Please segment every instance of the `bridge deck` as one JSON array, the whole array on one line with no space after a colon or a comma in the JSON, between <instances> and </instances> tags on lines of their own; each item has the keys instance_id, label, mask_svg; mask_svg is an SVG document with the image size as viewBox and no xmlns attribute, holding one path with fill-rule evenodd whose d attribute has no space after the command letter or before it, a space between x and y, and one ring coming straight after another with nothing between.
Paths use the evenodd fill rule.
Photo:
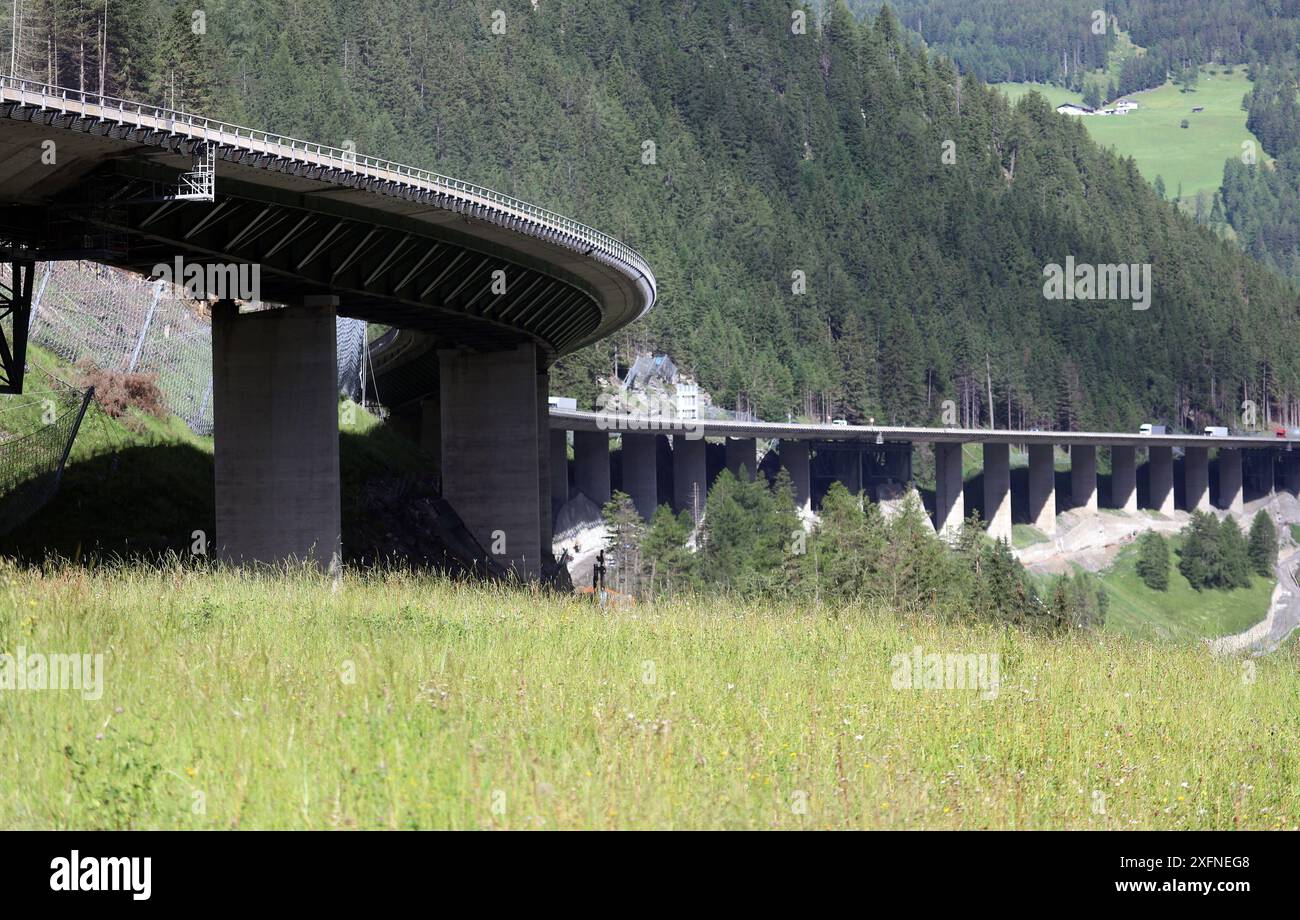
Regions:
<instances>
[{"instance_id":1,"label":"bridge deck","mask_svg":"<svg viewBox=\"0 0 1300 920\"><path fill-rule=\"evenodd\" d=\"M704 437L756 438L791 440L865 441L873 443L877 440L942 443L985 443L1120 446L1144 446L1246 448L1282 448L1290 450L1300 439L1240 436L1218 437L1202 435L1146 435L1122 432L1063 432L891 426L866 426L709 420L686 422L668 418L627 416L595 412L551 409L550 428L563 430L679 434L702 431Z\"/></svg>"}]
</instances>

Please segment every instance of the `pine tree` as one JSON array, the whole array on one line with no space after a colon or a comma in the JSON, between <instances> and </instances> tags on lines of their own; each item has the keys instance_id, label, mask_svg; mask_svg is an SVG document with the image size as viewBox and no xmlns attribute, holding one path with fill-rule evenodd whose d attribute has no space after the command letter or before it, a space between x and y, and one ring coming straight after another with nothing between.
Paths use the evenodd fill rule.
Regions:
<instances>
[{"instance_id":1,"label":"pine tree","mask_svg":"<svg viewBox=\"0 0 1300 920\"><path fill-rule=\"evenodd\" d=\"M1219 559L1218 520L1211 514L1197 511L1192 513L1190 522L1182 533L1182 545L1178 551L1180 572L1194 589L1199 591L1204 589L1218 586L1220 568Z\"/></svg>"},{"instance_id":2,"label":"pine tree","mask_svg":"<svg viewBox=\"0 0 1300 920\"><path fill-rule=\"evenodd\" d=\"M1252 566L1246 539L1234 518L1227 516L1219 527L1218 540L1220 573L1218 587L1228 590L1250 587Z\"/></svg>"},{"instance_id":3,"label":"pine tree","mask_svg":"<svg viewBox=\"0 0 1300 920\"><path fill-rule=\"evenodd\" d=\"M1253 519L1249 535L1249 555L1251 566L1255 574L1265 578L1272 578L1277 564L1279 548L1276 526L1268 512L1261 509Z\"/></svg>"},{"instance_id":4,"label":"pine tree","mask_svg":"<svg viewBox=\"0 0 1300 920\"><path fill-rule=\"evenodd\" d=\"M606 583L608 587L626 594L638 594L641 589L643 576L642 547L645 535L645 526L630 496L623 491L616 491L602 510L607 536L605 549L608 554L606 564L608 569Z\"/></svg>"},{"instance_id":5,"label":"pine tree","mask_svg":"<svg viewBox=\"0 0 1300 920\"><path fill-rule=\"evenodd\" d=\"M1145 531L1138 541L1138 559L1136 565L1137 573L1147 587L1157 591L1166 591L1169 586L1169 575L1170 559L1167 541L1162 535L1154 531Z\"/></svg>"},{"instance_id":6,"label":"pine tree","mask_svg":"<svg viewBox=\"0 0 1300 920\"><path fill-rule=\"evenodd\" d=\"M689 575L693 557L686 545L694 525L690 513L685 511L676 517L668 505L661 505L656 509L642 543L642 549L649 592L653 597L661 590L670 594L684 583Z\"/></svg>"}]
</instances>

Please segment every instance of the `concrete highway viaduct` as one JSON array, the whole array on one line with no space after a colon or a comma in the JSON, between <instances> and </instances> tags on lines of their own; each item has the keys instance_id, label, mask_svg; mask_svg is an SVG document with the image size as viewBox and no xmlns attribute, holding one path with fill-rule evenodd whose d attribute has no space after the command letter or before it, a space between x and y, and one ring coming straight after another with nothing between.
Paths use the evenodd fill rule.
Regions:
<instances>
[{"instance_id":1,"label":"concrete highway viaduct","mask_svg":"<svg viewBox=\"0 0 1300 920\"><path fill-rule=\"evenodd\" d=\"M1097 448L1109 448L1111 471L1108 507L1134 512L1139 508L1138 452L1145 451L1147 472L1142 506L1168 515L1178 507L1190 510L1241 510L1248 485L1256 498L1282 489L1300 496L1300 439L1181 435L792 424L731 421L689 422L592 412L551 410L552 457L561 456L571 431L575 466L571 477L556 462L551 487L557 505L568 499L572 488L600 505L610 497L610 438L620 437L622 486L646 518L658 504L669 503L677 510L695 510L710 484L704 439L725 440L725 467L738 474L742 468L752 477L758 465L758 442L776 442L776 457L764 465L785 467L795 488L797 504L810 511L816 494L818 460L824 457L821 476L843 482L851 491L871 491L872 480L910 486L913 445L932 444L935 463L934 526L941 533L956 530L968 514L963 469L963 445L978 444L982 449L982 515L992 536L1011 539L1013 486L1010 454L1013 444L1026 447L1029 463L1014 503L1023 511L1018 517L1050 536L1056 532L1056 513L1075 507L1098 509ZM1068 448L1070 465L1065 495L1057 488L1056 450ZM665 457L671 468L671 490L663 491L660 469ZM1211 496L1210 451L1217 451L1217 476Z\"/></svg>"},{"instance_id":2,"label":"concrete highway viaduct","mask_svg":"<svg viewBox=\"0 0 1300 920\"><path fill-rule=\"evenodd\" d=\"M32 267L37 260L92 259L147 275L179 258L189 267L257 266L264 309L242 305L214 290L213 323L217 555L245 563L309 558L328 566L340 549L340 510L334 318L346 315L394 327L375 356L384 399L418 424L424 446L438 461L443 493L481 544L524 577L536 577L550 556L552 512L575 488L599 504L611 493L609 437L621 436L621 482L646 517L659 502L698 507L710 481L704 438L725 439L725 466L755 472L758 439L775 441L803 506L811 507L819 477L861 489L873 476L909 481L913 444L933 443L936 462L935 527L949 531L965 517L961 445L983 445L983 508L994 536L1010 536L1012 493L1010 445L1027 445L1030 458L1024 498L1028 520L1050 534L1058 507L1053 447L1071 450L1070 504L1097 506L1096 449L1111 449L1112 505L1137 508L1136 454L1148 452L1148 507L1174 510L1174 450L1181 450L1183 506L1210 508L1209 450L1219 451L1218 505L1239 507L1247 468L1266 489L1300 487L1294 440L717 422L646 429L643 420L547 411L548 369L557 358L631 323L654 305L657 285L648 264L628 246L579 223L478 186L338 148L281 137L183 113L0 77L0 241L15 281L1 296L0 391L19 392ZM572 432L576 459L569 475L566 432Z\"/></svg>"},{"instance_id":3,"label":"concrete highway viaduct","mask_svg":"<svg viewBox=\"0 0 1300 920\"><path fill-rule=\"evenodd\" d=\"M656 282L647 262L623 243L567 218L478 186L334 147L282 137L176 111L0 77L0 244L15 281L1 297L0 317L10 324L0 341L1 391L19 392L34 262L86 258L148 275L176 261L222 272L255 265L263 308L238 305L230 290L203 288L213 305L216 532L210 543L222 558L249 563L308 558L329 566L340 552L340 521L335 316L353 317L401 329L430 372L416 385L439 393L433 414L443 493L478 540L524 577L536 577L551 553L550 440L547 415L548 369L557 358L607 335L644 314L655 303Z\"/></svg>"}]
</instances>

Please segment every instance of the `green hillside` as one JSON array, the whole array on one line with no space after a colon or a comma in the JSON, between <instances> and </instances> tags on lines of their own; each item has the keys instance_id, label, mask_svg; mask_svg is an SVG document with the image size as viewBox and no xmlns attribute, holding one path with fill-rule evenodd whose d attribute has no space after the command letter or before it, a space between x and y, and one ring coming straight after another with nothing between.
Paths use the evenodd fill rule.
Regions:
<instances>
[{"instance_id":1,"label":"green hillside","mask_svg":"<svg viewBox=\"0 0 1300 920\"><path fill-rule=\"evenodd\" d=\"M1120 117L1083 116L1078 118L1098 144L1114 149L1119 155L1133 158L1143 176L1153 182L1160 176L1171 199L1181 190L1184 199L1192 199L1201 191L1212 197L1222 183L1225 160L1242 157L1244 141L1254 143L1253 154L1260 161L1269 160L1257 138L1246 128L1247 114L1240 104L1251 88L1244 68L1238 67L1226 75L1221 67L1203 70L1193 92L1183 93L1181 87L1170 82L1158 88L1131 94L1127 97L1140 104L1138 109ZM1054 107L1066 102L1081 103L1081 94L1051 84L998 84L1013 102L1032 91L1040 92ZM1189 128L1180 127L1185 118Z\"/></svg>"},{"instance_id":2,"label":"green hillside","mask_svg":"<svg viewBox=\"0 0 1300 920\"><path fill-rule=\"evenodd\" d=\"M1196 592L1178 570L1176 551L1181 542L1172 538L1169 589L1162 592L1148 589L1136 572L1137 553L1136 544L1124 548L1111 567L1099 576L1110 600L1105 629L1135 638L1154 641L1168 640L1187 641L1242 632L1261 620L1267 614L1274 586L1274 580L1254 577L1250 588L1231 591L1208 590Z\"/></svg>"}]
</instances>

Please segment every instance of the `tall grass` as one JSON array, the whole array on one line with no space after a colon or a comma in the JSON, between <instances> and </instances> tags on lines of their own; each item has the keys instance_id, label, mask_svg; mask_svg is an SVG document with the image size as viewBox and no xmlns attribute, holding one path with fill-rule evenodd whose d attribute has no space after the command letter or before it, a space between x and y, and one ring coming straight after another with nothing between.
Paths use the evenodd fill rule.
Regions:
<instances>
[{"instance_id":1,"label":"tall grass","mask_svg":"<svg viewBox=\"0 0 1300 920\"><path fill-rule=\"evenodd\" d=\"M206 572L178 567L167 569L0 568L0 652L102 653L107 671L103 699L88 702L76 691L0 690L0 828L276 828L1295 828L1299 812L1300 682L1294 659L1214 660L1202 647L1167 647L1106 635L1040 638L997 629L901 620L884 610L752 605L714 597L604 612L578 600L401 575L346 576L337 587L313 573ZM973 690L893 690L891 657L918 646L928 653L998 654L1002 683L993 700Z\"/></svg>"}]
</instances>

